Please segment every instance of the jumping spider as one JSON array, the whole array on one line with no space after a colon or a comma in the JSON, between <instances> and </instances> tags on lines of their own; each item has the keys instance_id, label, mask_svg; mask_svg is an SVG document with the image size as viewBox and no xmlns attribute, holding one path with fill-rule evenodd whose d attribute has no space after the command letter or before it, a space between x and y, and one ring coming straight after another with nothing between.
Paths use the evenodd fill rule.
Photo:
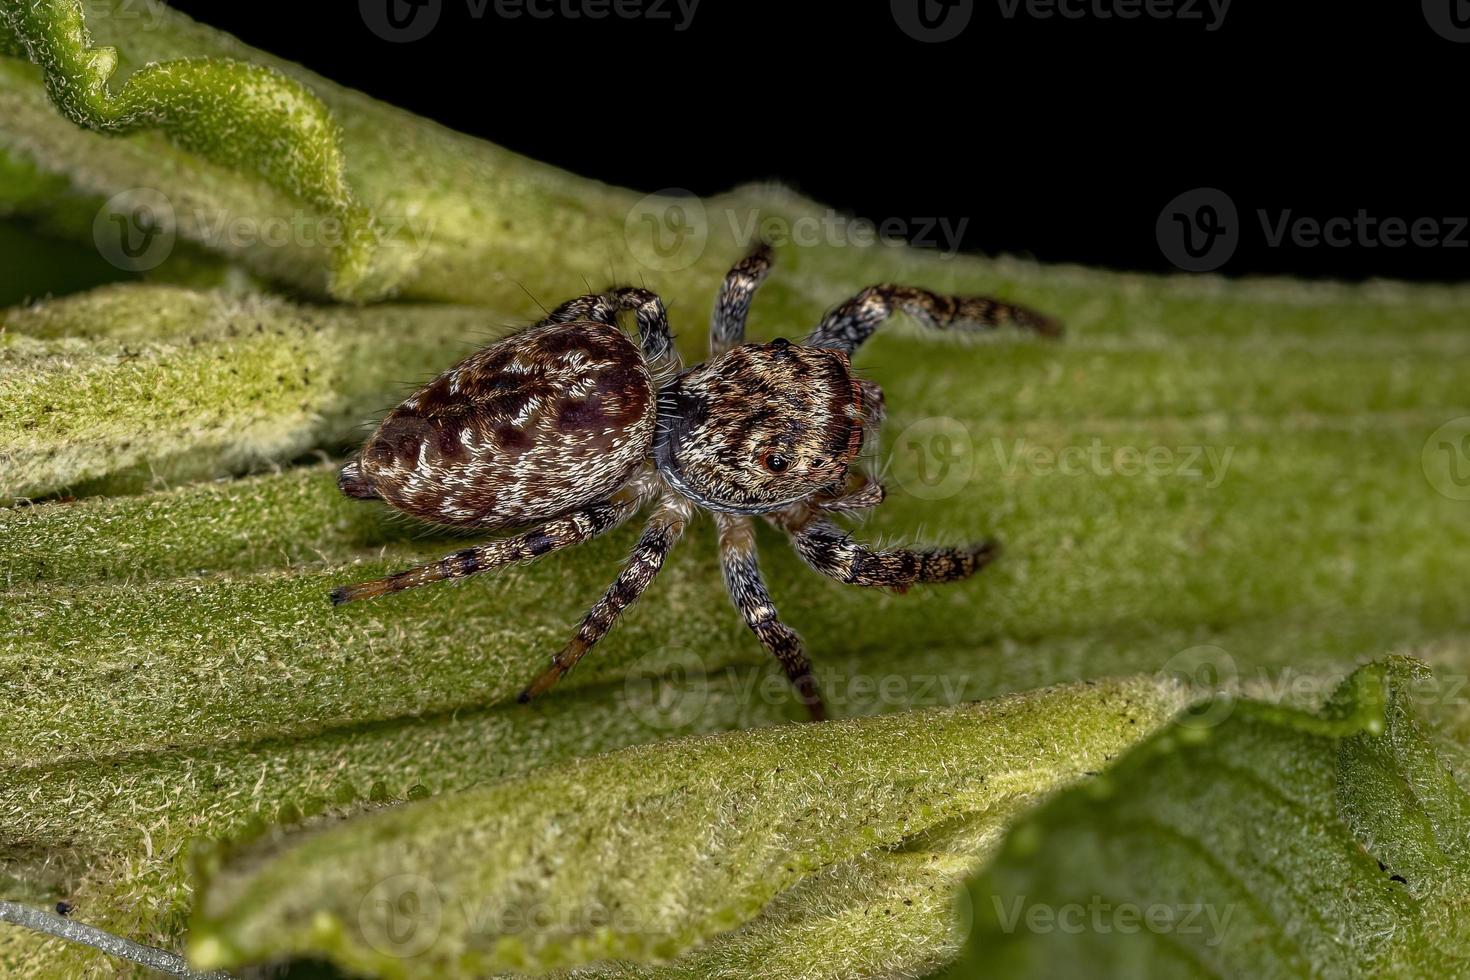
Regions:
<instances>
[{"instance_id":1,"label":"jumping spider","mask_svg":"<svg viewBox=\"0 0 1470 980\"><path fill-rule=\"evenodd\" d=\"M732 600L764 647L778 660L813 719L825 718L824 705L798 635L780 622L757 565L752 518L759 515L788 534L799 556L813 569L844 583L904 591L910 584L957 581L984 567L998 552L994 542L926 550L874 550L857 543L828 518L877 506L885 490L855 466L865 443L873 443L884 414L879 386L854 376L848 358L897 309L933 328L985 329L1008 323L1054 337L1061 329L1051 318L994 299L945 297L919 288L887 284L869 287L827 314L803 343L743 344L751 296L769 271L771 251L762 245L732 268L723 282L712 317L710 360L683 370L660 298L646 289L626 287L573 299L530 328L482 348L417 391L387 416L338 478L341 491L354 498L379 499L416 519L489 531L536 524L532 529L455 552L437 562L331 592L336 605L539 558L617 527L651 501L653 512L618 579L583 619L574 637L520 696L522 703L548 690L606 634L619 615L647 588L698 507L712 512L717 525L724 578ZM617 326L622 310L635 312L642 348Z\"/></svg>"}]
</instances>

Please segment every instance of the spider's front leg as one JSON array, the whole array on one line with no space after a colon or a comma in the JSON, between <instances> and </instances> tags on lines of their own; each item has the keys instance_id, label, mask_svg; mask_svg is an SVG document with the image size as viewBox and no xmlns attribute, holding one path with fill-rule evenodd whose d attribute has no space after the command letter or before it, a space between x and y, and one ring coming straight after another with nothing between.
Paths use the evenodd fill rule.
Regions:
<instances>
[{"instance_id":1,"label":"spider's front leg","mask_svg":"<svg viewBox=\"0 0 1470 980\"><path fill-rule=\"evenodd\" d=\"M781 622L759 570L752 524L748 517L718 513L714 516L718 527L723 576L731 599L763 646L778 661L814 721L826 720L826 709L800 638L795 632Z\"/></svg>"},{"instance_id":2,"label":"spider's front leg","mask_svg":"<svg viewBox=\"0 0 1470 980\"><path fill-rule=\"evenodd\" d=\"M999 543L991 539L974 545L917 550L911 549L876 550L854 541L848 532L802 506L776 513L771 520L787 532L798 555L813 569L844 584L889 588L901 593L916 583L941 583L965 579L992 562L1000 552Z\"/></svg>"},{"instance_id":3,"label":"spider's front leg","mask_svg":"<svg viewBox=\"0 0 1470 980\"><path fill-rule=\"evenodd\" d=\"M771 248L763 242L728 271L717 298L711 320L710 354L716 356L744 343L746 322L753 296L769 272L772 260Z\"/></svg>"},{"instance_id":4,"label":"spider's front leg","mask_svg":"<svg viewBox=\"0 0 1470 980\"><path fill-rule=\"evenodd\" d=\"M637 488L626 488L607 500L556 518L526 532L457 551L442 559L379 579L333 589L329 596L334 605L376 597L448 579L462 578L515 563L531 561L542 556L586 541L621 524L637 511L643 496Z\"/></svg>"},{"instance_id":5,"label":"spider's front leg","mask_svg":"<svg viewBox=\"0 0 1470 980\"><path fill-rule=\"evenodd\" d=\"M987 297L962 297L941 295L921 288L894 284L880 284L865 289L827 314L804 342L808 346L840 350L851 356L896 310L907 313L926 326L938 330L983 331L1010 324L1049 337L1059 337L1063 329L1057 320L1024 307Z\"/></svg>"},{"instance_id":6,"label":"spider's front leg","mask_svg":"<svg viewBox=\"0 0 1470 980\"><path fill-rule=\"evenodd\" d=\"M552 658L552 663L517 698L523 704L548 690L577 664L584 655L607 634L621 613L641 596L654 579L683 531L692 512L692 506L683 498L666 493L647 523L629 559L613 584L582 620L572 641Z\"/></svg>"}]
</instances>

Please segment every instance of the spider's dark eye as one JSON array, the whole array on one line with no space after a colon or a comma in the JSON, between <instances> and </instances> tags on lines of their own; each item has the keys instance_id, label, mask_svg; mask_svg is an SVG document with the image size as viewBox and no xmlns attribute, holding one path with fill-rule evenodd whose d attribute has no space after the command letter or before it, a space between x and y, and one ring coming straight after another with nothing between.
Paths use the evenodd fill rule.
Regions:
<instances>
[{"instance_id":1,"label":"spider's dark eye","mask_svg":"<svg viewBox=\"0 0 1470 980\"><path fill-rule=\"evenodd\" d=\"M761 458L762 465L772 472L777 473L785 472L789 465L789 461L785 455L775 451L767 451Z\"/></svg>"}]
</instances>

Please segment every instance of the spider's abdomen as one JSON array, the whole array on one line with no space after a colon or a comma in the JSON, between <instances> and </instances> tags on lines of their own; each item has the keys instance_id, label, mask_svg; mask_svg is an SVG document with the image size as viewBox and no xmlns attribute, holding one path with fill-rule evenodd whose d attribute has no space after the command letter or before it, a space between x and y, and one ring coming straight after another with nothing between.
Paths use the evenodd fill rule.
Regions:
<instances>
[{"instance_id":1,"label":"spider's abdomen","mask_svg":"<svg viewBox=\"0 0 1470 980\"><path fill-rule=\"evenodd\" d=\"M543 520L607 497L625 483L650 452L655 429L656 401L652 379L636 344L618 327L589 321L537 326L481 349L417 391L384 419L355 460L344 468L339 484L352 496L374 496L415 517L441 524L492 529Z\"/></svg>"}]
</instances>

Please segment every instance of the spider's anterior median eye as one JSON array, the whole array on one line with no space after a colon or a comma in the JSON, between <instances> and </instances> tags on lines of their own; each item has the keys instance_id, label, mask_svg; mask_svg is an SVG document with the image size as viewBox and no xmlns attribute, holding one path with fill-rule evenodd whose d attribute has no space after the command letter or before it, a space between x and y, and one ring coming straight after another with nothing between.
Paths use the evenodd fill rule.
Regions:
<instances>
[{"instance_id":1,"label":"spider's anterior median eye","mask_svg":"<svg viewBox=\"0 0 1470 980\"><path fill-rule=\"evenodd\" d=\"M786 456L776 451L768 451L762 455L761 460L763 466L772 472L777 473L785 472L789 465L789 461Z\"/></svg>"}]
</instances>

